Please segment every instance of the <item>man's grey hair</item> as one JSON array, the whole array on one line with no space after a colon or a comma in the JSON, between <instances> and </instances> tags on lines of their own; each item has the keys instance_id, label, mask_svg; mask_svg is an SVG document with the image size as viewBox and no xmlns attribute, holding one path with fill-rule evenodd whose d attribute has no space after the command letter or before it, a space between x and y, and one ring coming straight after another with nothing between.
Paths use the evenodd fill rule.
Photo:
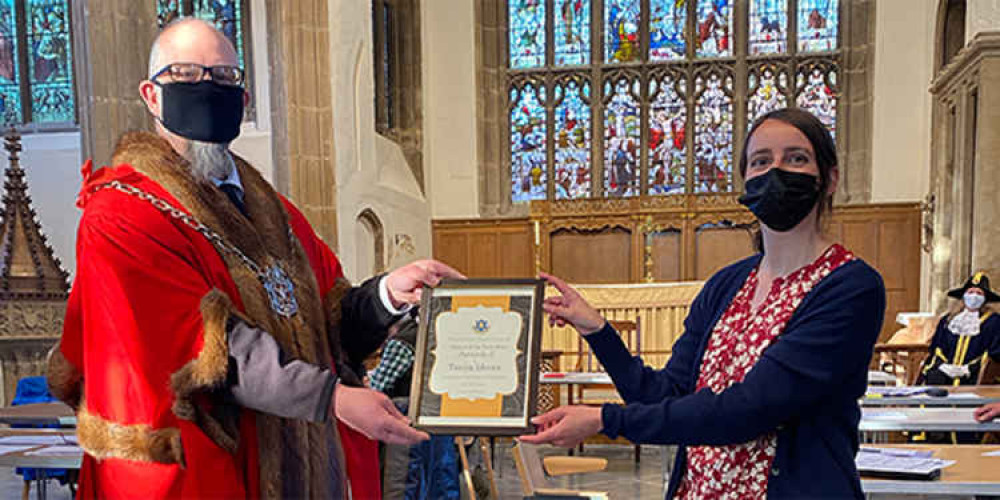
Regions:
<instances>
[{"instance_id":1,"label":"man's grey hair","mask_svg":"<svg viewBox=\"0 0 1000 500\"><path fill-rule=\"evenodd\" d=\"M153 43L150 50L148 68L148 78L151 78L168 63L163 60L160 48L161 37L173 28L190 23L199 23L209 27L216 31L220 31L213 24L202 19L190 16L183 16L175 19L162 28Z\"/></svg>"}]
</instances>

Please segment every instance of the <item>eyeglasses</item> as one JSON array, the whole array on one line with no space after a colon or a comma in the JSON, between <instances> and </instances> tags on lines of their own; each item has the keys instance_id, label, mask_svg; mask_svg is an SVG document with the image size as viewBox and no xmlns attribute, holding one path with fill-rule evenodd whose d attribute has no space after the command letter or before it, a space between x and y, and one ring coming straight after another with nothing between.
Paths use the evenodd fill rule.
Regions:
<instances>
[{"instance_id":1,"label":"eyeglasses","mask_svg":"<svg viewBox=\"0 0 1000 500\"><path fill-rule=\"evenodd\" d=\"M244 83L245 75L244 71L239 67L226 65L206 66L195 63L173 63L167 65L150 78L155 81L162 76L168 76L172 82L195 83L203 80L206 74L211 74L211 80L221 85L240 86Z\"/></svg>"}]
</instances>

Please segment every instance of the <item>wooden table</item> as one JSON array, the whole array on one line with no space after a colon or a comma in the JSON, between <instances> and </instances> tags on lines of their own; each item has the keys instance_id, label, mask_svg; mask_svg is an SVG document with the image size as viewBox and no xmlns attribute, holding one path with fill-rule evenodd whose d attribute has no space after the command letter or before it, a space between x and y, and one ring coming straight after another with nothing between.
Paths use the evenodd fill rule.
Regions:
<instances>
[{"instance_id":1,"label":"wooden table","mask_svg":"<svg viewBox=\"0 0 1000 500\"><path fill-rule=\"evenodd\" d=\"M912 407L977 407L991 403L1000 402L1000 386L992 385L982 386L938 386L950 392L948 397L933 397L925 395L910 396L874 397L863 397L859 403L864 407L884 407L889 406ZM975 394L981 397L962 397L961 394Z\"/></svg>"},{"instance_id":2,"label":"wooden table","mask_svg":"<svg viewBox=\"0 0 1000 500\"><path fill-rule=\"evenodd\" d=\"M0 423L12 425L48 425L75 426L77 422L75 414L71 407L61 402L30 404L0 408Z\"/></svg>"},{"instance_id":3,"label":"wooden table","mask_svg":"<svg viewBox=\"0 0 1000 500\"><path fill-rule=\"evenodd\" d=\"M35 455L31 453L56 445L39 444L41 445L25 445L32 447L17 451L10 452L0 455L0 467L23 467L37 469L43 480L37 481L37 499L44 500L47 496L47 483L44 479L46 470L53 469L65 469L73 471L79 470L81 466L83 455L82 449L78 448L54 455ZM66 441L58 446L75 444L75 430L47 429L0 429L0 439L15 436L61 436Z\"/></svg>"},{"instance_id":4,"label":"wooden table","mask_svg":"<svg viewBox=\"0 0 1000 500\"><path fill-rule=\"evenodd\" d=\"M1000 495L1000 457L985 457L982 453L1000 450L1000 446L978 445L893 445L885 444L878 447L893 447L913 449L934 450L935 459L956 460L955 464L942 470L940 480L930 481L870 479L862 478L862 488L865 493L880 493L938 495Z\"/></svg>"},{"instance_id":5,"label":"wooden table","mask_svg":"<svg viewBox=\"0 0 1000 500\"><path fill-rule=\"evenodd\" d=\"M572 386L577 385L612 385L611 377L607 373L597 372L559 372L543 374L539 380L541 384L548 385L566 385L570 388L567 392L567 404L571 405L574 404L574 391Z\"/></svg>"}]
</instances>

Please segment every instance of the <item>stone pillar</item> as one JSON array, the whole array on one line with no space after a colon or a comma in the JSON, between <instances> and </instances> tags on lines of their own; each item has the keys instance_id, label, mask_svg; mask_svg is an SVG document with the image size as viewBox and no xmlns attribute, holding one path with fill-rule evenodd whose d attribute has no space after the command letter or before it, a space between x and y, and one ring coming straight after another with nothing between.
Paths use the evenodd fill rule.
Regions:
<instances>
[{"instance_id":1,"label":"stone pillar","mask_svg":"<svg viewBox=\"0 0 1000 500\"><path fill-rule=\"evenodd\" d=\"M330 38L327 0L267 0L273 154L276 186L300 208L322 239L334 249L337 242L336 192L333 124Z\"/></svg>"},{"instance_id":2,"label":"stone pillar","mask_svg":"<svg viewBox=\"0 0 1000 500\"><path fill-rule=\"evenodd\" d=\"M871 200L872 168L873 81L875 52L874 48L876 23L875 4L874 0L854 0L846 3L842 10L846 17L841 28L843 52L843 66L841 70L843 102L840 107L844 115L838 118L838 135L843 134L839 141L841 165L840 187L836 196L836 203L866 203Z\"/></svg>"},{"instance_id":3,"label":"stone pillar","mask_svg":"<svg viewBox=\"0 0 1000 500\"><path fill-rule=\"evenodd\" d=\"M104 165L109 161L118 137L125 131L139 129L151 129L151 121L138 93L138 83L147 76L149 49L157 33L156 2L129 0L78 0L72 2L73 30L73 53L81 135L81 152L84 159L93 158L95 165Z\"/></svg>"},{"instance_id":4,"label":"stone pillar","mask_svg":"<svg viewBox=\"0 0 1000 500\"><path fill-rule=\"evenodd\" d=\"M933 81L931 91L934 96L932 156L931 178L935 200L931 307L937 311L945 305L944 293L950 287L961 285L972 272L985 271L995 280L1000 278L1000 217L995 210L996 200L1000 193L1000 31L978 33L942 70Z\"/></svg>"},{"instance_id":5,"label":"stone pillar","mask_svg":"<svg viewBox=\"0 0 1000 500\"><path fill-rule=\"evenodd\" d=\"M983 32L1000 30L1000 0L966 0L966 16L965 43L971 42L978 33Z\"/></svg>"}]
</instances>

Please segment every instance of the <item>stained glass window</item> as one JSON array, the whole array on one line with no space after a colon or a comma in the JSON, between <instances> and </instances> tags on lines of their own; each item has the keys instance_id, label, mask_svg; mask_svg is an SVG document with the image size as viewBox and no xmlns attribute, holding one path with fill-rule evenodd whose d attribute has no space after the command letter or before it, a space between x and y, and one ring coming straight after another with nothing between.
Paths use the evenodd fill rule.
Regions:
<instances>
[{"instance_id":1,"label":"stained glass window","mask_svg":"<svg viewBox=\"0 0 1000 500\"><path fill-rule=\"evenodd\" d=\"M32 124L45 126L73 124L76 120L76 113L69 4L68 0L0 0L0 127Z\"/></svg>"},{"instance_id":2,"label":"stained glass window","mask_svg":"<svg viewBox=\"0 0 1000 500\"><path fill-rule=\"evenodd\" d=\"M699 57L724 57L732 54L732 0L697 0L697 23L695 36L696 52Z\"/></svg>"},{"instance_id":3,"label":"stained glass window","mask_svg":"<svg viewBox=\"0 0 1000 500\"><path fill-rule=\"evenodd\" d=\"M839 7L838 0L798 0L798 48L800 52L817 52L833 50L837 48L837 39L839 18L838 13Z\"/></svg>"},{"instance_id":4,"label":"stained glass window","mask_svg":"<svg viewBox=\"0 0 1000 500\"><path fill-rule=\"evenodd\" d=\"M686 184L686 119L685 80L671 75L651 79L649 91L652 101L650 105L649 122L649 167L648 172L649 194L665 194L684 193Z\"/></svg>"},{"instance_id":5,"label":"stained glass window","mask_svg":"<svg viewBox=\"0 0 1000 500\"><path fill-rule=\"evenodd\" d=\"M830 130L831 134L836 134L837 98L836 86L837 82L837 73L835 68L825 69L818 66L811 68L803 68L797 73L796 84L797 92L796 105L800 108L810 112L819 118Z\"/></svg>"},{"instance_id":6,"label":"stained glass window","mask_svg":"<svg viewBox=\"0 0 1000 500\"><path fill-rule=\"evenodd\" d=\"M774 64L765 64L751 69L748 79L748 111L747 128L751 127L756 118L770 111L787 107L788 76L785 70L777 68Z\"/></svg>"},{"instance_id":7,"label":"stained glass window","mask_svg":"<svg viewBox=\"0 0 1000 500\"><path fill-rule=\"evenodd\" d=\"M0 118L4 127L23 122L20 88L20 72L18 61L18 40L16 31L15 7L12 0L0 0Z\"/></svg>"},{"instance_id":8,"label":"stained glass window","mask_svg":"<svg viewBox=\"0 0 1000 500\"><path fill-rule=\"evenodd\" d=\"M507 125L511 199L516 202L538 199L574 199L591 196L618 197L735 192L743 187L733 181L735 158L753 120L770 111L791 106L803 108L817 115L832 131L836 131L840 96L837 83L840 61L838 0L489 0L498 9L507 8L507 29L496 36L509 42L506 81L512 91L507 97ZM745 95L733 96L738 87Z\"/></svg>"},{"instance_id":9,"label":"stained glass window","mask_svg":"<svg viewBox=\"0 0 1000 500\"><path fill-rule=\"evenodd\" d=\"M231 42L236 49L240 63L245 68L247 64L244 45L243 22L246 7L244 4L245 0L157 0L157 8L158 22L161 29L179 17L188 16L196 17L210 22L218 28Z\"/></svg>"},{"instance_id":10,"label":"stained glass window","mask_svg":"<svg viewBox=\"0 0 1000 500\"><path fill-rule=\"evenodd\" d=\"M75 114L69 16L67 12L68 6L66 0L32 0L27 3L28 29L28 39L31 46L29 56L32 116L34 122L74 122Z\"/></svg>"},{"instance_id":11,"label":"stained glass window","mask_svg":"<svg viewBox=\"0 0 1000 500\"><path fill-rule=\"evenodd\" d=\"M545 88L536 83L529 83L518 89L511 89L511 99L515 104L510 113L510 135L512 175L511 193L513 202L527 201L546 198L547 190L546 112L543 102L545 98Z\"/></svg>"},{"instance_id":12,"label":"stained glass window","mask_svg":"<svg viewBox=\"0 0 1000 500\"><path fill-rule=\"evenodd\" d=\"M604 136L604 175L605 195L611 197L631 196L638 194L638 175L641 130L640 125L640 110L638 96L638 80L621 77L614 81L608 80L605 84L604 93L605 97Z\"/></svg>"},{"instance_id":13,"label":"stained glass window","mask_svg":"<svg viewBox=\"0 0 1000 500\"><path fill-rule=\"evenodd\" d=\"M654 61L662 61L683 59L686 55L686 39L685 34L686 30L687 8L684 0L650 0L650 43L649 60Z\"/></svg>"},{"instance_id":14,"label":"stained glass window","mask_svg":"<svg viewBox=\"0 0 1000 500\"><path fill-rule=\"evenodd\" d=\"M695 81L697 97L696 102L694 141L694 154L696 161L696 175L695 192L725 192L731 189L733 131L732 80L729 76L725 78L716 73L712 73L706 77L698 76Z\"/></svg>"},{"instance_id":15,"label":"stained glass window","mask_svg":"<svg viewBox=\"0 0 1000 500\"><path fill-rule=\"evenodd\" d=\"M639 38L640 32L639 28L640 24L641 4L639 0L604 0L605 61L609 63L617 63L638 61L641 56Z\"/></svg>"},{"instance_id":16,"label":"stained glass window","mask_svg":"<svg viewBox=\"0 0 1000 500\"><path fill-rule=\"evenodd\" d=\"M546 2L542 0L509 0L509 43L510 67L519 69L544 66L546 41L545 32L545 10Z\"/></svg>"},{"instance_id":17,"label":"stained glass window","mask_svg":"<svg viewBox=\"0 0 1000 500\"><path fill-rule=\"evenodd\" d=\"M784 53L787 49L787 0L750 0L749 15L749 53L752 55L778 53Z\"/></svg>"},{"instance_id":18,"label":"stained glass window","mask_svg":"<svg viewBox=\"0 0 1000 500\"><path fill-rule=\"evenodd\" d=\"M181 12L181 0L157 0L158 27L161 29L182 15Z\"/></svg>"},{"instance_id":19,"label":"stained glass window","mask_svg":"<svg viewBox=\"0 0 1000 500\"><path fill-rule=\"evenodd\" d=\"M236 47L239 60L246 67L244 56L243 38L241 21L243 16L241 10L241 0L202 0L194 2L194 16L213 23Z\"/></svg>"},{"instance_id":20,"label":"stained glass window","mask_svg":"<svg viewBox=\"0 0 1000 500\"><path fill-rule=\"evenodd\" d=\"M591 135L590 86L589 82L573 79L556 85L555 128L554 132L555 162L555 194L557 199L581 198L589 196L591 191L591 163L590 159Z\"/></svg>"},{"instance_id":21,"label":"stained glass window","mask_svg":"<svg viewBox=\"0 0 1000 500\"><path fill-rule=\"evenodd\" d=\"M590 0L556 0L557 6L555 13L555 28L554 32L555 42L555 65L581 65L590 63Z\"/></svg>"}]
</instances>

